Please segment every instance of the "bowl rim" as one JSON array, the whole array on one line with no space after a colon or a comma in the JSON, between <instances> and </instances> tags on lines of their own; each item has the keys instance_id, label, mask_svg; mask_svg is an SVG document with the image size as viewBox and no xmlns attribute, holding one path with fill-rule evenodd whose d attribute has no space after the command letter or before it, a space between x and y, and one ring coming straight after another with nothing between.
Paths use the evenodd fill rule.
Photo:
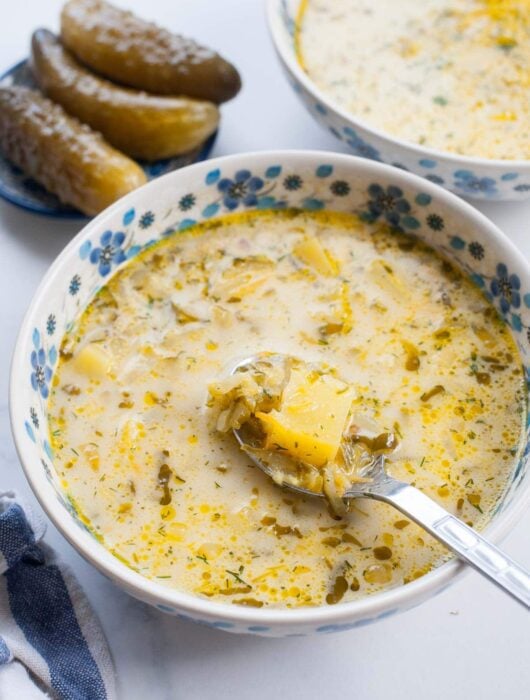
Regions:
<instances>
[{"instance_id":1,"label":"bowl rim","mask_svg":"<svg viewBox=\"0 0 530 700\"><path fill-rule=\"evenodd\" d=\"M296 79L306 90L311 96L351 125L362 129L390 145L413 151L421 157L449 161L466 166L474 165L478 167L491 166L507 170L514 169L530 170L530 159L493 159L477 156L468 156L423 146L397 137L393 137L389 133L372 126L361 118L349 112L319 88L302 68L296 57L295 52L290 49L285 42L279 19L279 10L286 5L287 0L266 0L266 13L269 32L274 46L281 59ZM299 6L305 0L297 0Z\"/></svg>"},{"instance_id":2,"label":"bowl rim","mask_svg":"<svg viewBox=\"0 0 530 700\"><path fill-rule=\"evenodd\" d=\"M134 205L139 196L150 194L174 181L185 180L188 174L239 164L243 167L289 161L290 165L320 164L324 160L334 165L343 165L357 175L393 177L398 185L402 183L421 190L475 223L492 240L503 247L512 258L517 257L530 280L530 264L501 230L482 213L454 194L412 173L402 171L389 165L350 155L326 151L290 149L286 150L258 151L224 156L191 165L166 174L123 197L86 224L61 251L47 271L32 298L19 330L11 362L9 390L9 411L12 433L18 456L26 477L43 510L67 541L88 561L129 593L163 607L170 606L169 612L183 612L209 619L214 618L236 624L263 626L279 629L293 626L330 625L354 619L374 619L385 611L410 608L444 588L466 570L465 564L453 557L419 579L404 585L335 606L319 606L304 608L248 608L201 598L195 595L164 586L137 573L116 558L87 532L78 527L70 514L59 501L30 450L31 446L23 427L25 405L17 390L18 383L25 376L24 349L30 346L34 314L43 297L55 286L57 278L81 243L96 230L103 230L106 222L116 213ZM496 543L511 530L530 500L530 478L525 483L499 518L494 517L482 532Z\"/></svg>"}]
</instances>

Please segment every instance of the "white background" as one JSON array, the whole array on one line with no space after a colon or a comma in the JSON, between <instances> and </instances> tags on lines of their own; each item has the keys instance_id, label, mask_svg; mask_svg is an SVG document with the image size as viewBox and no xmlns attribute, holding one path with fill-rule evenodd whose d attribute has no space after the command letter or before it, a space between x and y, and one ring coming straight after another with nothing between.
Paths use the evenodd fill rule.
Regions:
<instances>
[{"instance_id":1,"label":"white background","mask_svg":"<svg viewBox=\"0 0 530 700\"><path fill-rule=\"evenodd\" d=\"M214 700L348 698L375 700L391 698L398 700L530 698L530 617L522 608L472 572L445 593L410 612L373 625L337 635L309 638L277 640L237 636L180 622L126 596L85 563L50 525L46 539L74 569L102 620L116 663L121 699L173 699ZM341 145L317 126L305 112L283 78L268 37L261 0L120 0L116 2L171 28L196 37L221 51L238 65L245 87L236 100L223 108L223 122L214 155L273 148L341 149ZM78 230L81 224L35 216L0 200L0 489L15 488L33 501L18 462L10 434L7 405L9 363L18 327L36 286L56 255ZM57 28L60 0L0 0L0 69L7 67L27 55L31 31L40 26ZM526 204L497 203L479 207L506 232L526 255L530 255L530 202ZM530 567L530 511L503 543L508 553Z\"/></svg>"}]
</instances>

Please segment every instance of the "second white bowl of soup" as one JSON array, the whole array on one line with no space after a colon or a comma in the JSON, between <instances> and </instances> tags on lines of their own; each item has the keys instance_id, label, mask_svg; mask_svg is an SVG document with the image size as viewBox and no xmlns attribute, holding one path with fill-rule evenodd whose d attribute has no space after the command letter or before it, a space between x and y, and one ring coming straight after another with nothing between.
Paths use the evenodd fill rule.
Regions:
<instances>
[{"instance_id":1,"label":"second white bowl of soup","mask_svg":"<svg viewBox=\"0 0 530 700\"><path fill-rule=\"evenodd\" d=\"M498 2L494 0L430 0L426 2L382 0L376 3L364 0L268 0L269 25L276 49L295 89L314 117L357 154L410 170L467 197L483 199L524 199L530 197L530 110L528 77L530 73L530 7L525 0Z\"/></svg>"}]
</instances>

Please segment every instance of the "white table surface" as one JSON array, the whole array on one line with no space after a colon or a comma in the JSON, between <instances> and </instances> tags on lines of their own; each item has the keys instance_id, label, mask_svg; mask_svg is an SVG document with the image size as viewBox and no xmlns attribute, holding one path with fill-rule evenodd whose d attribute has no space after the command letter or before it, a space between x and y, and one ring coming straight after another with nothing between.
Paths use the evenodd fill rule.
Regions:
<instances>
[{"instance_id":1,"label":"white table surface","mask_svg":"<svg viewBox=\"0 0 530 700\"><path fill-rule=\"evenodd\" d=\"M289 700L345 697L360 700L432 700L440 698L521 699L530 697L530 619L527 612L472 572L438 597L409 612L368 627L325 637L277 640L233 635L178 621L123 594L83 560L50 524L46 538L76 573L100 617L114 655L121 699L266 700L280 696ZM240 95L223 109L223 122L214 155L275 148L339 149L342 145L312 122L282 76L268 37L262 0L121 0L117 2L178 31L186 32L219 49L239 66L245 87ZM81 224L35 216L0 200L0 490L14 488L35 503L19 465L10 433L7 403L9 363L17 331L35 288L54 258L77 231ZM31 31L41 25L56 29L61 0L4 0L0 36L0 67L6 67L26 56ZM530 255L530 202L523 204L487 204L479 207L512 238L524 255ZM530 512L526 513L504 544L507 552L530 567Z\"/></svg>"}]
</instances>

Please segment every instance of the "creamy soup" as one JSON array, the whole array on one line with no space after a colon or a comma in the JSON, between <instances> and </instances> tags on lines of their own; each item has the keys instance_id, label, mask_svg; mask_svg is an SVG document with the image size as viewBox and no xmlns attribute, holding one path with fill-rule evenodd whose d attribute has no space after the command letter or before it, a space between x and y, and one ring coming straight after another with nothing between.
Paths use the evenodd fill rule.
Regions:
<instances>
[{"instance_id":1,"label":"creamy soup","mask_svg":"<svg viewBox=\"0 0 530 700\"><path fill-rule=\"evenodd\" d=\"M240 605L289 607L338 603L410 582L440 564L447 555L445 549L389 505L367 500L352 502L348 512L337 515L321 497L301 497L277 486L255 466L230 434L217 432L219 416L211 406L209 389L227 375L236 360L264 351L296 356L303 362L331 366L348 388L355 425L395 434L399 443L386 462L391 474L417 486L467 523L482 529L503 493L519 453L524 416L522 371L518 353L507 327L477 288L437 254L416 240L345 214L285 212L235 214L171 236L131 261L107 283L64 339L49 406L55 465L65 489L84 521L115 556L148 578L183 591Z\"/></svg>"},{"instance_id":2,"label":"creamy soup","mask_svg":"<svg viewBox=\"0 0 530 700\"><path fill-rule=\"evenodd\" d=\"M297 34L300 62L316 85L339 105L368 124L401 139L433 148L465 155L497 159L530 159L530 1L525 0L303 0Z\"/></svg>"}]
</instances>

